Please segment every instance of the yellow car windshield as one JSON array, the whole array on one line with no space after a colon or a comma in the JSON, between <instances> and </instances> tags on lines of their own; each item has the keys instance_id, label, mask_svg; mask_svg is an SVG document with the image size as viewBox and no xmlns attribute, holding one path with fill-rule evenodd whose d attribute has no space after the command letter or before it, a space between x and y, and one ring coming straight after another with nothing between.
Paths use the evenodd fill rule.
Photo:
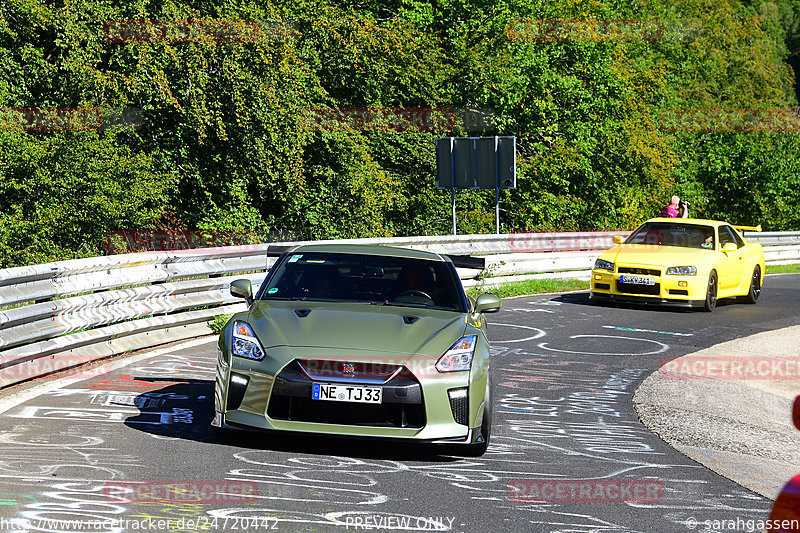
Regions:
<instances>
[{"instance_id":1,"label":"yellow car windshield","mask_svg":"<svg viewBox=\"0 0 800 533\"><path fill-rule=\"evenodd\" d=\"M706 225L656 222L649 222L644 224L626 239L625 244L640 244L705 249L714 249L714 227Z\"/></svg>"}]
</instances>

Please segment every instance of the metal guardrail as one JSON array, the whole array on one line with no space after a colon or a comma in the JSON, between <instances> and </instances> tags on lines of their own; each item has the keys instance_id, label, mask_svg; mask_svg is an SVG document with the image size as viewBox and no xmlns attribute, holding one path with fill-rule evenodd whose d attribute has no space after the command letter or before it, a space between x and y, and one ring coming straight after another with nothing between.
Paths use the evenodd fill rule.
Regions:
<instances>
[{"instance_id":1,"label":"metal guardrail","mask_svg":"<svg viewBox=\"0 0 800 533\"><path fill-rule=\"evenodd\" d=\"M215 316L244 310L244 304L229 294L230 281L244 277L259 285L275 258L267 258L268 244L231 247L129 254L72 260L0 270L0 307L16 306L0 311L0 387L124 352L210 333L207 322ZM587 273L597 255L612 245L611 236L628 232L565 232L561 233L519 233L504 235L430 236L316 241L322 243L368 244L423 249L443 254L487 256L487 267L492 276L510 277L569 270L574 275ZM748 233L746 239L764 244L767 262L800 260L800 232ZM458 269L466 286L476 284L477 270ZM306 243L273 243L287 245Z\"/></svg>"}]
</instances>

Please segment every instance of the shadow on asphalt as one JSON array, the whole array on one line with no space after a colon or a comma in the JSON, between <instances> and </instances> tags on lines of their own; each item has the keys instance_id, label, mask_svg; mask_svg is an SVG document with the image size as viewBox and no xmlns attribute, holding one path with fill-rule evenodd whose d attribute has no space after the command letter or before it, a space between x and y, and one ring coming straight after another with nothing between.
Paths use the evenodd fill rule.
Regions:
<instances>
[{"instance_id":1,"label":"shadow on asphalt","mask_svg":"<svg viewBox=\"0 0 800 533\"><path fill-rule=\"evenodd\" d=\"M389 440L353 438L275 431L227 429L220 430L211 426L214 413L214 382L209 380L191 379L177 381L173 378L134 377L137 381L152 382L154 389L137 395L135 402L141 413L125 420L125 425L133 429L156 435L241 448L322 455L334 455L365 459L381 459L412 460L447 463L460 460L457 447L438 446L410 441L397 442ZM160 382L164 383L164 387L157 387Z\"/></svg>"},{"instance_id":2,"label":"shadow on asphalt","mask_svg":"<svg viewBox=\"0 0 800 533\"><path fill-rule=\"evenodd\" d=\"M590 299L588 291L578 293L568 293L554 297L550 300L557 302L589 306L600 308L630 309L643 310L665 313L704 313L703 308L688 308L641 304L609 302L600 302ZM718 308L726 307L738 303L735 298L727 298L718 300L717 305Z\"/></svg>"}]
</instances>

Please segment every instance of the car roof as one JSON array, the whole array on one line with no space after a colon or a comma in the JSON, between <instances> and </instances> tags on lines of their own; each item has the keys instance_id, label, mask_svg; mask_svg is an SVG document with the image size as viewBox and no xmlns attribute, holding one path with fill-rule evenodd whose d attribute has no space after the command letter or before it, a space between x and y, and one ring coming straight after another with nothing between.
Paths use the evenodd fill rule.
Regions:
<instances>
[{"instance_id":1,"label":"car roof","mask_svg":"<svg viewBox=\"0 0 800 533\"><path fill-rule=\"evenodd\" d=\"M646 223L652 222L682 224L689 224L706 225L716 227L726 225L732 225L723 221L705 219L661 217L655 217L657 218L652 218L646 221Z\"/></svg>"},{"instance_id":2,"label":"car roof","mask_svg":"<svg viewBox=\"0 0 800 533\"><path fill-rule=\"evenodd\" d=\"M403 248L373 245L339 244L312 244L308 245L300 245L287 251L287 253L297 253L306 252L354 254L374 255L388 257L394 257L415 259L444 262L451 260L447 257L433 252Z\"/></svg>"}]
</instances>

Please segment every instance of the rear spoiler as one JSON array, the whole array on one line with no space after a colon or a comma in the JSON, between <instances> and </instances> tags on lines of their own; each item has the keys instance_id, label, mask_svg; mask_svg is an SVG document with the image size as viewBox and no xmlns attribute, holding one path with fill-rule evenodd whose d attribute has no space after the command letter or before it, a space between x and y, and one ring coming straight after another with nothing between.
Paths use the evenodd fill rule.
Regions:
<instances>
[{"instance_id":1,"label":"rear spoiler","mask_svg":"<svg viewBox=\"0 0 800 533\"><path fill-rule=\"evenodd\" d=\"M467 255L449 255L448 257L456 267L483 270L486 262L485 257L474 257Z\"/></svg>"},{"instance_id":2,"label":"rear spoiler","mask_svg":"<svg viewBox=\"0 0 800 533\"><path fill-rule=\"evenodd\" d=\"M760 225L754 227L752 226L746 226L734 225L731 227L733 227L738 230L744 231L748 231L761 232L762 230Z\"/></svg>"}]
</instances>

